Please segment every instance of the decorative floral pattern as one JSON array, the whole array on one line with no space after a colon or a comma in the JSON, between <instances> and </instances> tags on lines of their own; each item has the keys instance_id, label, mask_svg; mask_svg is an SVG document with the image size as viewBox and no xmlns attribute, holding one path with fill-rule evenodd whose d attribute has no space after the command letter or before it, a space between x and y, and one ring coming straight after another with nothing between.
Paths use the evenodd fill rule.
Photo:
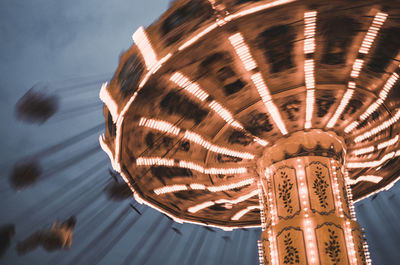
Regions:
<instances>
[{"instance_id":1,"label":"decorative floral pattern","mask_svg":"<svg viewBox=\"0 0 400 265\"><path fill-rule=\"evenodd\" d=\"M340 263L340 259L339 255L341 251L338 239L338 235L336 235L335 231L328 228L329 237L329 241L328 242L324 242L325 248L325 253L328 254L329 258L333 265L339 265Z\"/></svg>"},{"instance_id":2,"label":"decorative floral pattern","mask_svg":"<svg viewBox=\"0 0 400 265\"><path fill-rule=\"evenodd\" d=\"M291 214L293 212L293 208L291 204L292 201L291 196L291 191L293 187L293 184L285 171L280 171L280 177L283 179L282 184L278 184L279 198L282 199L285 210L286 208L287 213Z\"/></svg>"},{"instance_id":3,"label":"decorative floral pattern","mask_svg":"<svg viewBox=\"0 0 400 265\"><path fill-rule=\"evenodd\" d=\"M293 247L293 242L290 236L290 233L287 233L284 237L285 252L284 261L283 259L284 264L299 264L300 262L299 252L298 252L297 248Z\"/></svg>"},{"instance_id":4,"label":"decorative floral pattern","mask_svg":"<svg viewBox=\"0 0 400 265\"><path fill-rule=\"evenodd\" d=\"M320 206L326 209L328 207L327 196L327 189L329 186L328 182L326 180L324 175L322 171L322 167L319 165L317 165L315 170L314 173L316 177L313 182L313 186L314 194L318 196L318 201L319 199Z\"/></svg>"}]
</instances>

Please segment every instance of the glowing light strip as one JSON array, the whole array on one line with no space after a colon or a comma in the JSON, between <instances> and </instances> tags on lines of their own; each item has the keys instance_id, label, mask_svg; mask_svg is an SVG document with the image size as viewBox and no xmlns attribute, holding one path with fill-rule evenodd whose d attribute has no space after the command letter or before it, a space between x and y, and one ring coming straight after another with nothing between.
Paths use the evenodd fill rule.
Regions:
<instances>
[{"instance_id":1,"label":"glowing light strip","mask_svg":"<svg viewBox=\"0 0 400 265\"><path fill-rule=\"evenodd\" d=\"M369 28L367 33L365 37L359 50L359 53L364 54L368 54L371 47L379 31L386 19L388 15L384 13L378 12L375 16L373 21Z\"/></svg>"},{"instance_id":2,"label":"glowing light strip","mask_svg":"<svg viewBox=\"0 0 400 265\"><path fill-rule=\"evenodd\" d=\"M395 151L389 153L385 155L379 160L370 161L366 162L349 162L347 165L348 168L360 168L373 167L377 167L381 165L388 160L400 156L400 150Z\"/></svg>"},{"instance_id":3,"label":"glowing light strip","mask_svg":"<svg viewBox=\"0 0 400 265\"><path fill-rule=\"evenodd\" d=\"M146 127L158 130L164 132L170 133L178 136L181 130L177 127L173 125L172 124L161 120L149 119L143 117L140 119L139 126L141 126Z\"/></svg>"},{"instance_id":4,"label":"glowing light strip","mask_svg":"<svg viewBox=\"0 0 400 265\"><path fill-rule=\"evenodd\" d=\"M258 197L258 189L256 189L251 192L247 194L241 196L236 199L232 200L226 199L221 199L216 201L216 203L220 204L225 203L237 204L241 202L245 201L257 195Z\"/></svg>"},{"instance_id":5,"label":"glowing light strip","mask_svg":"<svg viewBox=\"0 0 400 265\"><path fill-rule=\"evenodd\" d=\"M288 133L285 126L278 109L274 103L273 102L269 90L266 85L261 75L261 73L256 73L251 76L251 78L258 91L259 94L270 115L279 129L284 136Z\"/></svg>"},{"instance_id":6,"label":"glowing light strip","mask_svg":"<svg viewBox=\"0 0 400 265\"><path fill-rule=\"evenodd\" d=\"M190 131L186 131L183 137L188 140L192 142L196 143L213 152L223 154L225 155L237 157L245 159L254 159L255 155L245 152L240 152L228 149L228 148L218 146L211 143L205 140L198 134Z\"/></svg>"},{"instance_id":7,"label":"glowing light strip","mask_svg":"<svg viewBox=\"0 0 400 265\"><path fill-rule=\"evenodd\" d=\"M264 147L268 145L268 142L264 140L257 137L255 137L254 140L256 142L262 146Z\"/></svg>"},{"instance_id":8,"label":"glowing light strip","mask_svg":"<svg viewBox=\"0 0 400 265\"><path fill-rule=\"evenodd\" d=\"M201 101L205 100L210 96L204 91L203 91L197 83L192 82L186 77L182 73L177 72L171 76L170 80L172 81L180 87L184 89L197 98ZM236 128L241 129L245 129L239 122L235 121L231 113L225 108L220 104L214 100L207 105L230 125Z\"/></svg>"},{"instance_id":9,"label":"glowing light strip","mask_svg":"<svg viewBox=\"0 0 400 265\"><path fill-rule=\"evenodd\" d=\"M117 104L111 96L107 89L108 85L108 83L106 82L102 84L99 95L100 99L102 100L107 107L111 115L113 122L116 123L119 114L118 113L118 108Z\"/></svg>"},{"instance_id":10,"label":"glowing light strip","mask_svg":"<svg viewBox=\"0 0 400 265\"><path fill-rule=\"evenodd\" d=\"M229 37L230 42L234 48L237 55L238 55L244 66L247 71L251 71L257 67L257 65L250 53L249 48L245 42L241 33L237 33Z\"/></svg>"},{"instance_id":11,"label":"glowing light strip","mask_svg":"<svg viewBox=\"0 0 400 265\"><path fill-rule=\"evenodd\" d=\"M242 174L247 173L247 168L243 167L233 168L205 168L202 166L193 162L187 161L177 161L173 159L167 159L159 157L140 157L136 159L136 166L151 166L155 165L168 166L173 167L173 166L190 169L197 171L204 174L210 174L214 175L223 174Z\"/></svg>"},{"instance_id":12,"label":"glowing light strip","mask_svg":"<svg viewBox=\"0 0 400 265\"><path fill-rule=\"evenodd\" d=\"M217 102L214 99L210 104L209 102L209 107L217 113L223 119L230 125L236 128L240 129L244 129L244 127L238 122L234 120L232 115L228 110L223 107Z\"/></svg>"},{"instance_id":13,"label":"glowing light strip","mask_svg":"<svg viewBox=\"0 0 400 265\"><path fill-rule=\"evenodd\" d=\"M311 123L314 106L315 96L315 90L313 89L309 90L307 90L306 99L306 116L305 129L307 129L311 128L312 124Z\"/></svg>"},{"instance_id":14,"label":"glowing light strip","mask_svg":"<svg viewBox=\"0 0 400 265\"><path fill-rule=\"evenodd\" d=\"M358 156L358 155L362 155L364 154L373 152L375 150L374 146L369 146L369 147L358 149L353 151L354 154Z\"/></svg>"},{"instance_id":15,"label":"glowing light strip","mask_svg":"<svg viewBox=\"0 0 400 265\"><path fill-rule=\"evenodd\" d=\"M350 76L354 78L357 78L359 75L363 65L364 64L364 60L362 59L356 59L353 65L352 70Z\"/></svg>"},{"instance_id":16,"label":"glowing light strip","mask_svg":"<svg viewBox=\"0 0 400 265\"><path fill-rule=\"evenodd\" d=\"M338 108L337 108L335 113L330 120L327 125L328 128L331 128L336 124L337 120L343 112L353 95L354 91L353 89L347 89L342 99Z\"/></svg>"},{"instance_id":17,"label":"glowing light strip","mask_svg":"<svg viewBox=\"0 0 400 265\"><path fill-rule=\"evenodd\" d=\"M389 119L378 126L374 128L355 138L354 141L356 143L360 142L388 128L397 122L400 118L400 109L399 109L394 116Z\"/></svg>"},{"instance_id":18,"label":"glowing light strip","mask_svg":"<svg viewBox=\"0 0 400 265\"><path fill-rule=\"evenodd\" d=\"M179 51L181 51L195 43L198 40L213 30L218 27L218 25L217 23L213 23L202 31L197 34L193 37L187 41L178 48Z\"/></svg>"},{"instance_id":19,"label":"glowing light strip","mask_svg":"<svg viewBox=\"0 0 400 265\"><path fill-rule=\"evenodd\" d=\"M154 191L156 194L157 195L168 193L182 191L188 190L188 188L184 185L174 185L170 186L166 186L158 189L156 189Z\"/></svg>"},{"instance_id":20,"label":"glowing light strip","mask_svg":"<svg viewBox=\"0 0 400 265\"><path fill-rule=\"evenodd\" d=\"M176 192L176 191L189 190L188 186L189 186L192 190L208 190L211 192L217 192L230 190L246 186L252 184L254 181L254 179L247 179L242 181L234 183L222 185L223 186L207 186L203 184L196 183L192 183L187 186L182 184L166 186L155 189L154 190L154 191L157 195ZM185 188L182 187L184 186Z\"/></svg>"},{"instance_id":21,"label":"glowing light strip","mask_svg":"<svg viewBox=\"0 0 400 265\"><path fill-rule=\"evenodd\" d=\"M240 219L246 214L252 210L256 209L260 209L260 206L249 206L246 208L241 210L234 215L231 219L232 220L236 221Z\"/></svg>"},{"instance_id":22,"label":"glowing light strip","mask_svg":"<svg viewBox=\"0 0 400 265\"><path fill-rule=\"evenodd\" d=\"M385 100L387 96L391 89L399 78L399 76L397 73L393 73L387 81L384 86L379 95L379 97L374 103L370 105L366 111L361 115L359 119L361 121L355 121L346 127L344 131L348 133L358 126L360 122L365 120L367 118L374 112L378 109L378 108Z\"/></svg>"},{"instance_id":23,"label":"glowing light strip","mask_svg":"<svg viewBox=\"0 0 400 265\"><path fill-rule=\"evenodd\" d=\"M377 149L380 150L387 147L396 144L399 139L399 135L396 135L395 137L387 141L383 142L379 144L378 143Z\"/></svg>"},{"instance_id":24,"label":"glowing light strip","mask_svg":"<svg viewBox=\"0 0 400 265\"><path fill-rule=\"evenodd\" d=\"M209 207L214 205L215 203L212 201L209 201L202 203L192 207L188 208L188 211L191 213L195 213L201 210Z\"/></svg>"},{"instance_id":25,"label":"glowing light strip","mask_svg":"<svg viewBox=\"0 0 400 265\"><path fill-rule=\"evenodd\" d=\"M148 70L152 68L153 66L157 64L157 60L156 55L148 38L143 27L142 26L137 29L137 30L132 36L133 41L135 42L141 53L145 61Z\"/></svg>"},{"instance_id":26,"label":"glowing light strip","mask_svg":"<svg viewBox=\"0 0 400 265\"><path fill-rule=\"evenodd\" d=\"M221 185L219 186L211 186L207 187L208 190L212 192L216 192L229 190L233 189L238 188L252 184L254 181L254 179L252 177L251 179L247 179L234 183Z\"/></svg>"},{"instance_id":27,"label":"glowing light strip","mask_svg":"<svg viewBox=\"0 0 400 265\"><path fill-rule=\"evenodd\" d=\"M204 169L204 173L207 174L242 174L247 172L247 169L242 167L240 168L212 168Z\"/></svg>"},{"instance_id":28,"label":"glowing light strip","mask_svg":"<svg viewBox=\"0 0 400 265\"><path fill-rule=\"evenodd\" d=\"M258 190L254 190L248 194L241 196L238 198L233 200L223 199L218 200L214 202L215 201L209 201L201 203L192 207L188 208L188 211L191 213L195 213L203 209L207 208L216 204L216 203L219 204L226 203L237 204L241 202L245 201L250 198L258 194Z\"/></svg>"},{"instance_id":29,"label":"glowing light strip","mask_svg":"<svg viewBox=\"0 0 400 265\"><path fill-rule=\"evenodd\" d=\"M174 166L174 159L169 159L158 157L140 157L136 159L136 165L139 166L155 166L153 165L162 166L170 166L170 167Z\"/></svg>"},{"instance_id":30,"label":"glowing light strip","mask_svg":"<svg viewBox=\"0 0 400 265\"><path fill-rule=\"evenodd\" d=\"M314 53L315 49L315 40L316 22L316 18L317 12L315 11L311 11L309 12L305 12L304 15L304 20L305 24L304 31L304 54L307 54Z\"/></svg>"},{"instance_id":31,"label":"glowing light strip","mask_svg":"<svg viewBox=\"0 0 400 265\"><path fill-rule=\"evenodd\" d=\"M256 87L261 98L264 103L271 101L272 101L272 98L270 94L269 90L266 85L261 75L261 73L256 73L251 76L251 78L253 82Z\"/></svg>"},{"instance_id":32,"label":"glowing light strip","mask_svg":"<svg viewBox=\"0 0 400 265\"><path fill-rule=\"evenodd\" d=\"M204 91L203 91L197 83L192 82L185 76L179 72L175 72L171 77L170 80L172 81L180 87L186 90L201 101L203 101L210 96Z\"/></svg>"},{"instance_id":33,"label":"glowing light strip","mask_svg":"<svg viewBox=\"0 0 400 265\"><path fill-rule=\"evenodd\" d=\"M305 81L306 88L309 89L314 89L315 87L314 67L314 60L312 59L306 59L304 63Z\"/></svg>"},{"instance_id":34,"label":"glowing light strip","mask_svg":"<svg viewBox=\"0 0 400 265\"><path fill-rule=\"evenodd\" d=\"M189 185L192 190L205 190L206 188L206 186L202 184L194 183Z\"/></svg>"},{"instance_id":35,"label":"glowing light strip","mask_svg":"<svg viewBox=\"0 0 400 265\"><path fill-rule=\"evenodd\" d=\"M380 182L383 178L384 177L370 175L367 175L363 176L359 176L358 178L354 179L348 179L347 181L349 185L353 185L359 182L363 181L375 183L375 184Z\"/></svg>"},{"instance_id":36,"label":"glowing light strip","mask_svg":"<svg viewBox=\"0 0 400 265\"><path fill-rule=\"evenodd\" d=\"M315 88L314 66L314 60L312 59L308 59L304 61L305 82L307 94L306 95L306 112L305 127L306 129L311 128L312 124L311 123L314 106L315 96L315 92L314 88Z\"/></svg>"}]
</instances>

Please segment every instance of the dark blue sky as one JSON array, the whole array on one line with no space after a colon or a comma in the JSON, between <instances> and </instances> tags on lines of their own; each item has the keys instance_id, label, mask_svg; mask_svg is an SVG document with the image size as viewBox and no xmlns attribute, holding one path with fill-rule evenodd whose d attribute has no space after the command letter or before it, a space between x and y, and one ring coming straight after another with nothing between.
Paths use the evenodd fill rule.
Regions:
<instances>
[{"instance_id":1,"label":"dark blue sky","mask_svg":"<svg viewBox=\"0 0 400 265\"><path fill-rule=\"evenodd\" d=\"M179 237L169 227L169 220L152 210L148 210L137 220L134 212L124 213L128 203L109 203L102 192L108 177L107 173L108 161L102 152L98 152L49 177L31 188L16 192L11 189L7 179L10 168L15 161L103 122L101 107L98 97L100 83L78 90L63 88L88 81L110 78L117 66L119 54L132 44L131 35L141 25L148 25L166 10L169 1L163 0L134 1L130 0L106 1L102 0L68 1L40 0L31 1L21 0L1 0L0 6L0 115L2 123L0 132L1 200L2 211L0 224L11 222L16 224L16 236L10 249L0 264L93 264L96 260L103 264L122 264L127 258L132 258L134 264L174 264L257 264L256 241L260 232L256 230L213 233L197 226L172 224L182 230L183 235ZM400 259L400 209L399 184L390 191L383 193L374 200L368 199L358 204L359 221L366 229L375 264L381 265L394 264ZM78 221L72 247L69 251L49 254L39 250L19 259L15 252L15 242L23 239L37 229L48 227L55 218L66 218L72 214L78 214ZM30 87L39 82L48 86L49 91L62 90L59 94L61 98L60 113L41 126L25 124L14 119L14 104ZM66 161L73 158L98 143L98 132L86 139L40 161L45 171L50 171ZM94 111L83 111L68 120L61 114L71 109L88 106L99 102L99 108ZM103 167L91 175L79 175L101 160L105 161ZM221 237L229 235L232 241L226 241ZM146 207L138 206L142 211ZM107 235L108 227L112 227Z\"/></svg>"}]
</instances>

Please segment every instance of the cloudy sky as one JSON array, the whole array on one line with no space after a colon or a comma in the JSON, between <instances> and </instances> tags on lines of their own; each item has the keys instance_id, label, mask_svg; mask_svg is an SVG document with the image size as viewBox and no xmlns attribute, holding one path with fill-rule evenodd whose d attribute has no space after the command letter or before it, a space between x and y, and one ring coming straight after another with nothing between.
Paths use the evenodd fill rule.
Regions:
<instances>
[{"instance_id":1,"label":"cloudy sky","mask_svg":"<svg viewBox=\"0 0 400 265\"><path fill-rule=\"evenodd\" d=\"M65 1L43 0L28 1L24 0L0 0L0 108L1 128L0 132L1 210L0 224L15 223L17 232L10 249L0 261L1 264L128 264L132 259L134 264L252 264L257 264L256 242L260 231L213 232L191 225L171 224L169 220L161 215L142 206L137 207L146 212L139 218L131 211L127 212L129 202L113 203L107 201L102 191L108 179L106 156L101 152L97 152L61 170L63 164L96 145L99 131L78 144L72 145L53 155L45 157L39 161L46 172L56 172L31 188L15 192L8 183L8 175L12 166L16 161L97 125L103 122L101 106L97 95L102 81L110 78L118 63L119 55L132 44L131 35L141 25L147 26L164 12L169 4L167 0L123 0L107 1L103 0ZM366 230L373 258L378 265L395 264L400 258L400 213L399 184L391 190L381 194L375 200L367 199L357 205L359 220ZM38 250L19 259L15 252L15 242L22 240L37 229L49 227L56 218L64 219L75 213L78 218L77 230L71 250L51 254ZM26 124L16 120L14 114L14 105L23 94L35 84L61 96L60 112L42 126ZM79 175L91 166L105 160L102 170L91 175ZM184 235L180 236L170 229L171 225L181 230ZM79 86L85 83L99 81L91 86ZM77 109L85 109L80 112L73 112Z\"/></svg>"}]
</instances>

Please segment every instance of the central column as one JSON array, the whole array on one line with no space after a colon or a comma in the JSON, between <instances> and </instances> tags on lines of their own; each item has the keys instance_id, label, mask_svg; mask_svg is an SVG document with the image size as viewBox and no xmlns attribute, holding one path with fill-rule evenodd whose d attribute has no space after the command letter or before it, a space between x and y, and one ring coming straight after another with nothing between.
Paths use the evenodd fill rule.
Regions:
<instances>
[{"instance_id":1,"label":"central column","mask_svg":"<svg viewBox=\"0 0 400 265\"><path fill-rule=\"evenodd\" d=\"M351 194L344 177L346 171L343 165L346 151L344 141L333 132L326 132L319 130L312 130L306 132L300 131L278 141L272 146L266 149L263 156L258 162L258 170L261 177L260 182L262 208L263 232L259 246L262 251L260 258L264 264L280 265L289 264L302 264L345 265L368 264L369 262L364 253L365 244L360 227L355 218L353 206L349 204Z\"/></svg>"}]
</instances>

